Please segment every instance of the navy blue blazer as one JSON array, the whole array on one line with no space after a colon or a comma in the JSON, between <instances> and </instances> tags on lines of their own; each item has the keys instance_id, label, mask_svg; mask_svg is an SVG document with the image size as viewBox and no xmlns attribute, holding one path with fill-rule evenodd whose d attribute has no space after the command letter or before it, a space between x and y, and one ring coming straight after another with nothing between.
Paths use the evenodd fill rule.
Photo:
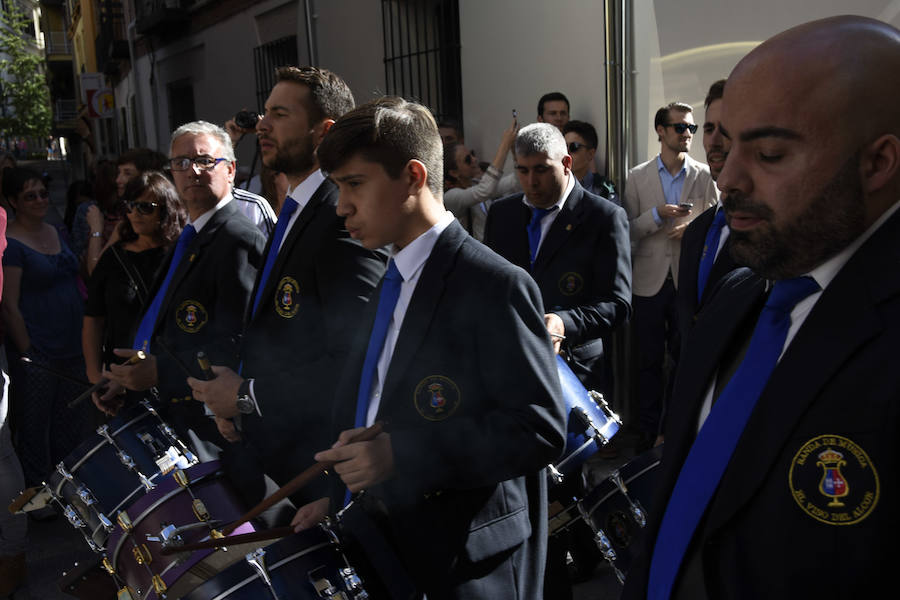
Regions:
<instances>
[{"instance_id":1,"label":"navy blue blazer","mask_svg":"<svg viewBox=\"0 0 900 600\"><path fill-rule=\"evenodd\" d=\"M543 468L559 456L564 445L566 422L552 348L544 323L540 294L530 277L470 237L456 220L444 230L424 266L403 321L384 384L377 419L385 422L391 437L395 470L391 479L367 491L382 500L397 551L418 589L432 599L457 598L540 598L547 541L546 477ZM338 429L352 428L361 369L377 303L373 301L366 309L368 325L362 329L339 391ZM343 500L343 487L336 492L335 501Z\"/></svg>"},{"instance_id":2,"label":"navy blue blazer","mask_svg":"<svg viewBox=\"0 0 900 600\"><path fill-rule=\"evenodd\" d=\"M540 290L546 311L556 313L564 322L566 339L564 346L572 357L571 368L587 386L602 384L602 361L604 340L631 315L631 290L632 272L628 220L624 209L601 197L586 191L577 182L543 240L533 270L530 266L527 227L532 211L522 203L523 193L516 194L492 203L485 229L485 244L512 263L530 271Z\"/></svg>"},{"instance_id":3,"label":"navy blue blazer","mask_svg":"<svg viewBox=\"0 0 900 600\"><path fill-rule=\"evenodd\" d=\"M242 416L243 433L248 443L259 456L265 472L282 485L312 464L315 452L330 447L334 440L331 436L334 394L340 372L361 325L361 314L370 294L384 272L386 257L384 251L369 251L350 237L344 226L344 219L336 214L338 188L329 180L325 180L303 208L284 241L265 285L257 311L252 316L252 299L248 309L241 350L244 378L254 378L254 395L261 412ZM299 491L295 501L319 499L327 488ZM260 282L258 276L250 299L255 298ZM271 238L263 256L268 254Z\"/></svg>"},{"instance_id":4,"label":"navy blue blazer","mask_svg":"<svg viewBox=\"0 0 900 600\"><path fill-rule=\"evenodd\" d=\"M896 356L900 322L900 214L895 214L857 251L826 288L776 366L753 411L690 548L688 558L699 562L708 598L880 597L894 585L896 541L900 528L900 397L900 376ZM722 358L743 336L738 333L755 323L765 298L765 282L743 268L729 274L698 318L686 348L687 360L682 360L672 395L683 409L670 414L660 475L659 496L650 514L650 526L642 557L627 576L624 598L645 598L648 566L660 519L681 467L696 436L699 410Z\"/></svg>"}]
</instances>

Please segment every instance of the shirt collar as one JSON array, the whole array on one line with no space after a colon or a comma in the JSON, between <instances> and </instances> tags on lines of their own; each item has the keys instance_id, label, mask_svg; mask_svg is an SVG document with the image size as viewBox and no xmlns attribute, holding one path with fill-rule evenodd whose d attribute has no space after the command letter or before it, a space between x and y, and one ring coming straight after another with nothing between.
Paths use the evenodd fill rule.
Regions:
<instances>
[{"instance_id":1,"label":"shirt collar","mask_svg":"<svg viewBox=\"0 0 900 600\"><path fill-rule=\"evenodd\" d=\"M230 191L226 196L219 201L214 207L201 215L195 220L188 223L193 226L198 234L217 211L224 207L231 201L233 197Z\"/></svg>"},{"instance_id":2,"label":"shirt collar","mask_svg":"<svg viewBox=\"0 0 900 600\"><path fill-rule=\"evenodd\" d=\"M671 175L663 162L661 158L661 154L658 154L656 158L658 171L661 173L663 173L672 179L675 179L686 172L686 168L690 157L686 154L680 171L674 175Z\"/></svg>"},{"instance_id":3,"label":"shirt collar","mask_svg":"<svg viewBox=\"0 0 900 600\"><path fill-rule=\"evenodd\" d=\"M391 257L394 261L404 281L410 281L421 268L430 255L437 240L445 229L454 219L453 213L446 211L437 223L398 252L393 245L391 249Z\"/></svg>"},{"instance_id":4,"label":"shirt collar","mask_svg":"<svg viewBox=\"0 0 900 600\"><path fill-rule=\"evenodd\" d=\"M822 290L826 288L855 253L863 243L869 239L900 207L900 202L894 202L896 203L883 214L861 235L843 250L808 273L819 285Z\"/></svg>"},{"instance_id":5,"label":"shirt collar","mask_svg":"<svg viewBox=\"0 0 900 600\"><path fill-rule=\"evenodd\" d=\"M287 196L292 198L298 205L297 215L304 208L318 188L325 179L321 169L317 169L299 184L295 187L287 191Z\"/></svg>"}]
</instances>

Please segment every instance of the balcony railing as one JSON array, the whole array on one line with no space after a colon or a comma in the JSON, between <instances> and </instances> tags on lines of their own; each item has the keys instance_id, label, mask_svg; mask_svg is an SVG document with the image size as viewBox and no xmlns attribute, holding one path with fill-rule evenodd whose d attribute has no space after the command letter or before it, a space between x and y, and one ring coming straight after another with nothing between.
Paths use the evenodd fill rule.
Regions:
<instances>
[{"instance_id":1,"label":"balcony railing","mask_svg":"<svg viewBox=\"0 0 900 600\"><path fill-rule=\"evenodd\" d=\"M54 121L59 122L74 119L78 116L78 104L76 99L57 99L54 104Z\"/></svg>"},{"instance_id":2,"label":"balcony railing","mask_svg":"<svg viewBox=\"0 0 900 600\"><path fill-rule=\"evenodd\" d=\"M44 37L46 46L46 54L72 54L72 46L67 36L67 33L63 31L49 31L44 33Z\"/></svg>"}]
</instances>

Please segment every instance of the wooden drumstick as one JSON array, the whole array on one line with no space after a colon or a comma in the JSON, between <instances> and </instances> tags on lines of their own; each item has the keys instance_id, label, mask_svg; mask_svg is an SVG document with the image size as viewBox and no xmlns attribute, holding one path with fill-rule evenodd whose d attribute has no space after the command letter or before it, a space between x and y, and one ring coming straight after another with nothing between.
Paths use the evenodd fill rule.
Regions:
<instances>
[{"instance_id":1,"label":"wooden drumstick","mask_svg":"<svg viewBox=\"0 0 900 600\"><path fill-rule=\"evenodd\" d=\"M258 516L278 502L296 492L335 464L334 462L316 462L270 496L266 498L236 521L223 530L224 535L228 535L241 525ZM347 443L357 443L371 441L384 431L382 422L376 422L353 438Z\"/></svg>"},{"instance_id":2,"label":"wooden drumstick","mask_svg":"<svg viewBox=\"0 0 900 600\"><path fill-rule=\"evenodd\" d=\"M293 534L294 530L293 526L286 526L260 531L220 538L211 538L204 541L182 546L168 546L163 548L160 553L163 555L168 555L207 549L230 546L249 543L283 538Z\"/></svg>"},{"instance_id":3,"label":"wooden drumstick","mask_svg":"<svg viewBox=\"0 0 900 600\"><path fill-rule=\"evenodd\" d=\"M70 402L68 403L67 408L74 408L97 391L109 384L109 380L105 378L101 378L97 383L93 385L80 395ZM133 355L121 364L124 366L133 365L146 359L146 354L140 350Z\"/></svg>"}]
</instances>

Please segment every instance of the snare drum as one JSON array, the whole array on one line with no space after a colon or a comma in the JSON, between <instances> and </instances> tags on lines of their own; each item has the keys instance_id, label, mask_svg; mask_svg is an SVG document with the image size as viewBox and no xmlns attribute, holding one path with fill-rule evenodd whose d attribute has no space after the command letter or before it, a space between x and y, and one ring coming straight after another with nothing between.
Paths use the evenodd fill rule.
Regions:
<instances>
[{"instance_id":1,"label":"snare drum","mask_svg":"<svg viewBox=\"0 0 900 600\"><path fill-rule=\"evenodd\" d=\"M337 536L329 526L323 525L304 531L267 546L258 548L241 556L241 560L235 563L185 596L185 600L259 600L273 598L284 600L312 600L322 598L344 598L348 600L361 600L369 597L355 571L347 561L340 547Z\"/></svg>"},{"instance_id":2,"label":"snare drum","mask_svg":"<svg viewBox=\"0 0 900 600\"><path fill-rule=\"evenodd\" d=\"M144 494L155 488L159 480L174 468L186 468L198 461L193 454L158 415L149 402L145 401L122 411L108 423L97 428L97 435L82 443L66 458L48 478L47 488L73 526L80 529L90 547L97 552L101 552L108 535L114 528L115 515Z\"/></svg>"},{"instance_id":3,"label":"snare drum","mask_svg":"<svg viewBox=\"0 0 900 600\"><path fill-rule=\"evenodd\" d=\"M244 513L234 492L224 479L217 460L196 465L163 480L154 491L145 495L116 516L117 528L109 537L107 545L106 567L121 586L127 585L134 600L157 600L162 597L179 598L234 562L243 558L244 554L260 544L246 544L218 550L201 550L190 553L162 555L163 547L193 544L222 534L218 531ZM233 536L255 531L249 522L234 530Z\"/></svg>"},{"instance_id":4,"label":"snare drum","mask_svg":"<svg viewBox=\"0 0 900 600\"><path fill-rule=\"evenodd\" d=\"M657 482L657 468L662 458L663 446L659 445L634 458L599 484L583 499L556 516L556 529L564 528L569 525L559 523L567 518L570 523L580 518L584 519L594 533L594 538L605 558L612 566L620 582L623 582L634 556L635 550L646 526L647 513L645 508L655 493ZM551 517L551 531L555 528Z\"/></svg>"},{"instance_id":5,"label":"snare drum","mask_svg":"<svg viewBox=\"0 0 900 600\"><path fill-rule=\"evenodd\" d=\"M567 438L562 458L559 462L549 466L548 470L552 482L561 483L565 474L573 473L591 456L617 433L622 421L610 408L600 393L586 389L562 357L557 355L557 367L567 412Z\"/></svg>"}]
</instances>

